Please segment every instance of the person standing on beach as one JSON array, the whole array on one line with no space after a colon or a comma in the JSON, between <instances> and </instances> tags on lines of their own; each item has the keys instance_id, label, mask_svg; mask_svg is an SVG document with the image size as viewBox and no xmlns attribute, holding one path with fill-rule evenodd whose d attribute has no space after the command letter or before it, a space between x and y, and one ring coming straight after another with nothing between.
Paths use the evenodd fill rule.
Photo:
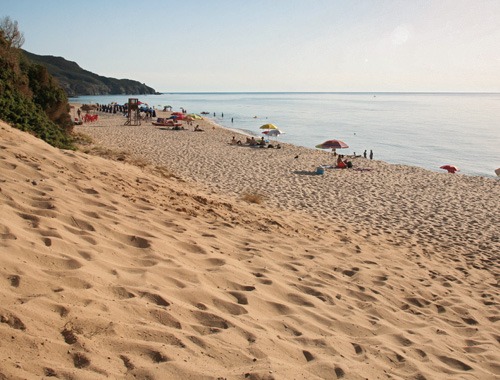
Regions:
<instances>
[{"instance_id":1,"label":"person standing on beach","mask_svg":"<svg viewBox=\"0 0 500 380\"><path fill-rule=\"evenodd\" d=\"M364 150L364 151L363 155L366 160L367 157L367 150Z\"/></svg>"},{"instance_id":2,"label":"person standing on beach","mask_svg":"<svg viewBox=\"0 0 500 380\"><path fill-rule=\"evenodd\" d=\"M370 150L370 155L369 156L371 161L373 158L373 152L374 151Z\"/></svg>"}]
</instances>

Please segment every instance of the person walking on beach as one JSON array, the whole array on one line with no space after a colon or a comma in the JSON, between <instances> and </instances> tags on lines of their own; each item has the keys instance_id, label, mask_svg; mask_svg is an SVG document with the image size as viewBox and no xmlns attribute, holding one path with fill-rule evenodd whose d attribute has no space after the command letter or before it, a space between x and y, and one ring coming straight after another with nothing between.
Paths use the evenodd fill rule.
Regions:
<instances>
[{"instance_id":1,"label":"person walking on beach","mask_svg":"<svg viewBox=\"0 0 500 380\"><path fill-rule=\"evenodd\" d=\"M374 151L370 150L370 155L369 156L371 161L373 158L373 152Z\"/></svg>"},{"instance_id":2,"label":"person walking on beach","mask_svg":"<svg viewBox=\"0 0 500 380\"><path fill-rule=\"evenodd\" d=\"M363 155L366 160L367 157L367 150L364 150L364 151Z\"/></svg>"}]
</instances>

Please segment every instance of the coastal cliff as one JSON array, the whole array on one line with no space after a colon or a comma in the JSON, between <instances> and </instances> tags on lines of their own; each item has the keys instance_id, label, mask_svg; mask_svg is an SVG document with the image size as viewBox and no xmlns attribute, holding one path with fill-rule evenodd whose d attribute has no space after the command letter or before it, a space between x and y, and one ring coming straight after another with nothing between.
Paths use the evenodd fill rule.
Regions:
<instances>
[{"instance_id":1,"label":"coastal cliff","mask_svg":"<svg viewBox=\"0 0 500 380\"><path fill-rule=\"evenodd\" d=\"M75 62L69 61L62 57L37 55L23 50L24 55L32 62L46 67L48 71L59 83L66 93L68 97L73 97L85 95L96 95L153 94L157 93L154 89L144 84L134 80L104 77L83 69Z\"/></svg>"}]
</instances>

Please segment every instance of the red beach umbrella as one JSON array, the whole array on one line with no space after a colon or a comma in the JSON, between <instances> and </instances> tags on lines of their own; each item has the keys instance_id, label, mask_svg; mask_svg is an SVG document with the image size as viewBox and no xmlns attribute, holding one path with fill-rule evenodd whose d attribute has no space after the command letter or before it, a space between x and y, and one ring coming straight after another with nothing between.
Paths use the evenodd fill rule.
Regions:
<instances>
[{"instance_id":1,"label":"red beach umbrella","mask_svg":"<svg viewBox=\"0 0 500 380\"><path fill-rule=\"evenodd\" d=\"M344 142L340 140L328 140L320 144L316 145L316 148L323 149L339 149L348 148L349 146Z\"/></svg>"},{"instance_id":2,"label":"red beach umbrella","mask_svg":"<svg viewBox=\"0 0 500 380\"><path fill-rule=\"evenodd\" d=\"M440 169L443 169L448 171L448 173L454 173L460 170L456 167L457 166L447 164L440 167Z\"/></svg>"}]
</instances>

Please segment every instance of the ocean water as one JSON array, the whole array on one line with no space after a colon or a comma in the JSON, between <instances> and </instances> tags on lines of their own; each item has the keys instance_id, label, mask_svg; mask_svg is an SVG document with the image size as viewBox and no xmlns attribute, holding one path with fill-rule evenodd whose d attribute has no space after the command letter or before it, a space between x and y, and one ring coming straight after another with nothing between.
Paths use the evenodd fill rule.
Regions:
<instances>
[{"instance_id":1,"label":"ocean water","mask_svg":"<svg viewBox=\"0 0 500 380\"><path fill-rule=\"evenodd\" d=\"M73 102L88 103L126 103L129 97L136 97L158 110L169 104L177 111L183 108L189 113L209 112L208 117L225 127L260 136L260 126L267 123L274 123L285 133L277 137L279 141L312 148L328 139L340 139L350 146L338 152L348 154L362 154L364 150L373 150L375 159L393 163L423 167L433 171L446 173L438 168L446 163L459 167L461 174L491 177L496 177L494 170L500 167L500 94L440 93L165 93L160 95L118 96L88 96L69 99Z\"/></svg>"}]
</instances>

